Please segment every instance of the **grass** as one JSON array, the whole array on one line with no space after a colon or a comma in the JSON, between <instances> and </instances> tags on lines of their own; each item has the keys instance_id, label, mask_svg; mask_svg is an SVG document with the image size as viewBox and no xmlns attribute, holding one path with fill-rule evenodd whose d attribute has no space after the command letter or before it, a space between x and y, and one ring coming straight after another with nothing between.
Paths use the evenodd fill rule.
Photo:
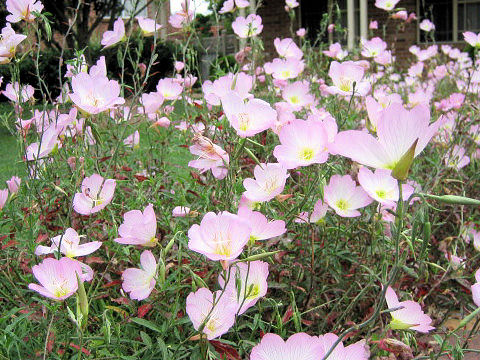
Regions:
<instances>
[{"instance_id":1,"label":"grass","mask_svg":"<svg viewBox=\"0 0 480 360\"><path fill-rule=\"evenodd\" d=\"M0 188L2 188L5 181L10 179L14 175L19 175L23 170L22 164L20 163L18 142L16 138L10 134L6 128L2 125L0 125ZM0 103L0 116L12 110L10 104L6 103Z\"/></svg>"}]
</instances>

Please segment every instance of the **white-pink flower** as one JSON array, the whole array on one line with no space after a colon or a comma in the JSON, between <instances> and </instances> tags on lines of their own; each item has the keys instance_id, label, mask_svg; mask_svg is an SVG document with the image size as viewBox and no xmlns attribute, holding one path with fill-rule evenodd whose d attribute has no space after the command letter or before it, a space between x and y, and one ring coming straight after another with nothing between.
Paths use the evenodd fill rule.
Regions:
<instances>
[{"instance_id":1,"label":"white-pink flower","mask_svg":"<svg viewBox=\"0 0 480 360\"><path fill-rule=\"evenodd\" d=\"M10 14L6 18L7 21L11 23L16 23L23 20L27 22L32 22L35 18L34 12L40 13L44 8L43 4L39 1L35 0L6 0L6 6L7 10Z\"/></svg>"},{"instance_id":2,"label":"white-pink flower","mask_svg":"<svg viewBox=\"0 0 480 360\"><path fill-rule=\"evenodd\" d=\"M67 228L64 234L56 236L51 239L52 245L48 246L39 245L35 250L35 255L43 255L50 254L55 252L59 252L70 258L85 256L90 254L94 252L100 248L103 242L96 241L80 244L80 235L72 228Z\"/></svg>"},{"instance_id":3,"label":"white-pink flower","mask_svg":"<svg viewBox=\"0 0 480 360\"><path fill-rule=\"evenodd\" d=\"M123 271L122 276L122 287L125 292L130 293L130 298L139 301L148 298L155 286L156 282L155 278L157 270L157 263L155 258L151 251L145 249L140 256L140 262L141 268L129 268Z\"/></svg>"},{"instance_id":4,"label":"white-pink flower","mask_svg":"<svg viewBox=\"0 0 480 360\"><path fill-rule=\"evenodd\" d=\"M162 25L158 24L155 20L147 18L145 18L141 16L137 16L136 18L140 27L142 31L142 34L147 37L152 36L159 30L163 27Z\"/></svg>"},{"instance_id":5,"label":"white-pink flower","mask_svg":"<svg viewBox=\"0 0 480 360\"><path fill-rule=\"evenodd\" d=\"M386 11L390 11L394 9L396 5L400 0L376 0L375 2L375 6Z\"/></svg>"},{"instance_id":6,"label":"white-pink flower","mask_svg":"<svg viewBox=\"0 0 480 360\"><path fill-rule=\"evenodd\" d=\"M419 28L424 31L427 32L429 32L435 30L435 25L429 20L428 19L424 19L419 25Z\"/></svg>"},{"instance_id":7,"label":"white-pink flower","mask_svg":"<svg viewBox=\"0 0 480 360\"><path fill-rule=\"evenodd\" d=\"M237 311L238 315L242 314L249 308L255 305L258 300L262 297L265 296L268 288L267 279L269 272L268 267L268 263L261 261L252 261L247 263L243 262L236 263L231 267L229 272L223 273L229 276L226 280L221 274L218 279L220 285L225 291L225 296L229 297L231 302L237 304Z\"/></svg>"},{"instance_id":8,"label":"white-pink flower","mask_svg":"<svg viewBox=\"0 0 480 360\"><path fill-rule=\"evenodd\" d=\"M255 36L261 33L263 29L262 21L261 17L255 14L251 14L246 17L241 16L237 17L231 26L235 34L241 38L247 38Z\"/></svg>"},{"instance_id":9,"label":"white-pink flower","mask_svg":"<svg viewBox=\"0 0 480 360\"><path fill-rule=\"evenodd\" d=\"M269 163L267 164L255 165L254 172L255 179L249 178L244 179L243 184L246 190L244 194L247 199L251 201L258 202L269 201L282 192L285 186L286 180L289 176L285 167L277 163Z\"/></svg>"},{"instance_id":10,"label":"white-pink flower","mask_svg":"<svg viewBox=\"0 0 480 360\"><path fill-rule=\"evenodd\" d=\"M83 215L89 215L98 212L107 206L112 201L116 185L116 181L113 179L108 179L104 181L104 178L98 174L94 174L89 177L86 177L82 182L81 189L81 193L76 193L73 202L73 207L76 212Z\"/></svg>"},{"instance_id":11,"label":"white-pink flower","mask_svg":"<svg viewBox=\"0 0 480 360\"><path fill-rule=\"evenodd\" d=\"M245 103L241 97L241 96L234 92L231 92L222 98L222 103L225 114L230 124L236 131L240 137L250 137L270 128L273 124L277 117L276 111L266 102L260 99L251 99Z\"/></svg>"},{"instance_id":12,"label":"white-pink flower","mask_svg":"<svg viewBox=\"0 0 480 360\"><path fill-rule=\"evenodd\" d=\"M139 147L140 136L138 130L137 130L132 134L128 136L128 137L124 139L123 143L127 146L135 149Z\"/></svg>"},{"instance_id":13,"label":"white-pink flower","mask_svg":"<svg viewBox=\"0 0 480 360\"><path fill-rule=\"evenodd\" d=\"M265 240L279 236L286 232L285 222L282 220L275 220L269 221L261 212L253 211L246 206L240 206L238 212L238 216L247 221L251 228L250 239L251 242L254 242L258 240Z\"/></svg>"},{"instance_id":14,"label":"white-pink flower","mask_svg":"<svg viewBox=\"0 0 480 360\"><path fill-rule=\"evenodd\" d=\"M336 360L368 360L370 356L370 351L368 345L366 345L365 340L361 340L357 342L348 346L344 346L343 342L339 342L327 359ZM338 336L332 333L327 333L318 337L323 352L322 356L325 356L329 350L333 347L334 343L338 340Z\"/></svg>"},{"instance_id":15,"label":"white-pink flower","mask_svg":"<svg viewBox=\"0 0 480 360\"><path fill-rule=\"evenodd\" d=\"M111 31L105 31L102 38L101 43L104 47L105 48L110 47L124 40L125 38L125 26L122 18L118 18L114 23L113 26L113 30Z\"/></svg>"},{"instance_id":16,"label":"white-pink flower","mask_svg":"<svg viewBox=\"0 0 480 360\"><path fill-rule=\"evenodd\" d=\"M1 93L13 102L18 103L23 103L33 98L34 92L34 88L30 85L21 85L17 82L7 84L5 90Z\"/></svg>"},{"instance_id":17,"label":"white-pink flower","mask_svg":"<svg viewBox=\"0 0 480 360\"><path fill-rule=\"evenodd\" d=\"M250 356L250 360L321 360L325 354L321 343L317 337L311 336L305 333L298 333L291 335L285 342L278 334L268 333L262 337L261 342L252 349Z\"/></svg>"},{"instance_id":18,"label":"white-pink flower","mask_svg":"<svg viewBox=\"0 0 480 360\"><path fill-rule=\"evenodd\" d=\"M279 39L281 38L276 38L274 41L274 45L276 50L279 55L280 56L286 58L294 58L298 60L302 59L303 55L302 51L295 43L292 38Z\"/></svg>"},{"instance_id":19,"label":"white-pink flower","mask_svg":"<svg viewBox=\"0 0 480 360\"><path fill-rule=\"evenodd\" d=\"M200 173L211 170L214 177L220 180L226 177L228 170L227 168L229 164L229 156L226 151L225 151L209 139L199 134L195 134L193 141L195 144L189 147L190 152L198 157L196 160L189 161L188 166L201 170Z\"/></svg>"},{"instance_id":20,"label":"white-pink flower","mask_svg":"<svg viewBox=\"0 0 480 360\"><path fill-rule=\"evenodd\" d=\"M309 84L303 81L296 81L296 82L288 84L285 86L282 92L282 98L289 103L292 107L294 111L298 111L314 103L315 97L310 93Z\"/></svg>"},{"instance_id":21,"label":"white-pink flower","mask_svg":"<svg viewBox=\"0 0 480 360\"><path fill-rule=\"evenodd\" d=\"M480 306L480 269L478 269L475 274L475 278L476 282L471 288L472 296L474 302L479 308Z\"/></svg>"},{"instance_id":22,"label":"white-pink flower","mask_svg":"<svg viewBox=\"0 0 480 360\"><path fill-rule=\"evenodd\" d=\"M0 190L0 212L3 209L8 199L9 194L9 190L7 189L4 189Z\"/></svg>"},{"instance_id":23,"label":"white-pink flower","mask_svg":"<svg viewBox=\"0 0 480 360\"><path fill-rule=\"evenodd\" d=\"M390 175L392 171L384 169L377 169L374 173L363 166L359 171L358 176L358 180L360 184L370 197L382 204L388 206L395 206L395 204L399 198L399 194L398 181Z\"/></svg>"},{"instance_id":24,"label":"white-pink flower","mask_svg":"<svg viewBox=\"0 0 480 360\"><path fill-rule=\"evenodd\" d=\"M121 244L138 245L148 247L152 247L156 245L158 241L156 237L157 224L156 217L152 204L150 204L144 209L143 213L139 210L132 210L127 212L123 215L124 221L118 229L119 238L116 238L114 241Z\"/></svg>"},{"instance_id":25,"label":"white-pink flower","mask_svg":"<svg viewBox=\"0 0 480 360\"><path fill-rule=\"evenodd\" d=\"M210 212L205 215L200 224L195 224L188 230L188 248L193 251L200 253L204 255L211 260L216 261L220 260L227 261L236 259L242 252L244 247L248 242L251 232L251 227L245 220L234 214L225 211L217 214Z\"/></svg>"},{"instance_id":26,"label":"white-pink flower","mask_svg":"<svg viewBox=\"0 0 480 360\"><path fill-rule=\"evenodd\" d=\"M280 144L275 147L273 154L277 159L278 162L288 169L293 169L302 166L307 166L316 163L325 163L328 157L327 147L328 141L328 135L325 126L322 122L295 119L295 120L281 128L279 136Z\"/></svg>"},{"instance_id":27,"label":"white-pink flower","mask_svg":"<svg viewBox=\"0 0 480 360\"><path fill-rule=\"evenodd\" d=\"M12 176L12 178L11 179L6 181L7 185L8 188L11 194L15 194L17 193L21 183L21 178L20 178L16 176Z\"/></svg>"},{"instance_id":28,"label":"white-pink flower","mask_svg":"<svg viewBox=\"0 0 480 360\"><path fill-rule=\"evenodd\" d=\"M232 302L228 296L220 291L213 293L208 288L199 288L196 292L192 292L187 296L186 303L186 311L195 329L201 331L206 335L208 340L214 339L226 333L234 325L237 306L236 302Z\"/></svg>"},{"instance_id":29,"label":"white-pink flower","mask_svg":"<svg viewBox=\"0 0 480 360\"><path fill-rule=\"evenodd\" d=\"M472 32L463 32L464 40L473 47L480 48L480 33L476 34Z\"/></svg>"},{"instance_id":30,"label":"white-pink flower","mask_svg":"<svg viewBox=\"0 0 480 360\"><path fill-rule=\"evenodd\" d=\"M356 217L361 215L358 209L367 206L373 201L362 188L361 186L356 186L355 182L350 175L333 175L330 179L329 184L324 187L324 198L326 202L339 216L346 217Z\"/></svg>"},{"instance_id":31,"label":"white-pink flower","mask_svg":"<svg viewBox=\"0 0 480 360\"><path fill-rule=\"evenodd\" d=\"M330 64L329 75L333 82L333 86L329 86L328 89L332 94L337 94L347 96L357 95L364 96L369 92L371 86L369 82L363 79L364 77L364 68L360 65L352 61L346 61L341 63L334 61Z\"/></svg>"}]
</instances>

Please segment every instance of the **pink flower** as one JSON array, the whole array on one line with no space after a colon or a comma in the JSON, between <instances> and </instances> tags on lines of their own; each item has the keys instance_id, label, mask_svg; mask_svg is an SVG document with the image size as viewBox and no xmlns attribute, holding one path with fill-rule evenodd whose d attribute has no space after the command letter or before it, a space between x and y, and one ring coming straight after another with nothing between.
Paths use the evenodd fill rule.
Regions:
<instances>
[{"instance_id":1,"label":"pink flower","mask_svg":"<svg viewBox=\"0 0 480 360\"><path fill-rule=\"evenodd\" d=\"M427 32L429 32L435 30L435 25L429 20L428 19L424 19L419 25L419 28L424 31Z\"/></svg>"},{"instance_id":2,"label":"pink flower","mask_svg":"<svg viewBox=\"0 0 480 360\"><path fill-rule=\"evenodd\" d=\"M172 27L179 29L183 28L189 24L193 21L195 15L193 11L191 10L192 8L190 1L191 0L183 0L181 5L182 9L182 10L175 13L170 16L169 21Z\"/></svg>"},{"instance_id":3,"label":"pink flower","mask_svg":"<svg viewBox=\"0 0 480 360\"><path fill-rule=\"evenodd\" d=\"M335 175L330 178L329 184L324 187L324 198L326 202L339 216L346 217L356 217L361 215L357 209L364 207L370 204L372 200L362 188L361 186L356 186L355 182L350 175L339 176L341 175Z\"/></svg>"},{"instance_id":4,"label":"pink flower","mask_svg":"<svg viewBox=\"0 0 480 360\"><path fill-rule=\"evenodd\" d=\"M40 1L32 0L7 0L6 3L7 10L11 14L6 17L7 21L11 23L16 23L24 19L27 22L32 22L35 18L33 12L37 12L39 13L43 10L44 6Z\"/></svg>"},{"instance_id":5,"label":"pink flower","mask_svg":"<svg viewBox=\"0 0 480 360\"><path fill-rule=\"evenodd\" d=\"M185 67L185 63L184 63L180 61L175 61L174 66L174 67L177 72L181 72L184 68Z\"/></svg>"},{"instance_id":6,"label":"pink flower","mask_svg":"<svg viewBox=\"0 0 480 360\"><path fill-rule=\"evenodd\" d=\"M329 86L328 89L332 94L338 94L346 96L357 95L364 96L370 91L370 84L366 81L363 80L364 74L364 68L355 62L349 61L341 63L334 61L330 64L329 75L333 82L333 86ZM355 88L353 87L355 82Z\"/></svg>"},{"instance_id":7,"label":"pink flower","mask_svg":"<svg viewBox=\"0 0 480 360\"><path fill-rule=\"evenodd\" d=\"M310 215L308 212L303 212L299 214L295 220L295 222L300 223L311 223L318 224L322 222L327 212L328 208L328 204L324 203L323 203L321 199L320 199L315 203L313 211Z\"/></svg>"},{"instance_id":8,"label":"pink flower","mask_svg":"<svg viewBox=\"0 0 480 360\"><path fill-rule=\"evenodd\" d=\"M407 11L403 10L400 10L393 14L392 13L392 18L406 21L408 20L408 15Z\"/></svg>"},{"instance_id":9,"label":"pink flower","mask_svg":"<svg viewBox=\"0 0 480 360\"><path fill-rule=\"evenodd\" d=\"M335 29L335 24L331 23L333 24L329 24L327 28L327 30L329 34L333 33L333 32Z\"/></svg>"},{"instance_id":10,"label":"pink flower","mask_svg":"<svg viewBox=\"0 0 480 360\"><path fill-rule=\"evenodd\" d=\"M315 101L314 95L310 94L309 84L301 81L297 81L289 84L282 90L282 95L283 99L289 103L292 107L294 111L298 111L305 107L307 107Z\"/></svg>"},{"instance_id":11,"label":"pink flower","mask_svg":"<svg viewBox=\"0 0 480 360\"><path fill-rule=\"evenodd\" d=\"M223 4L222 8L219 11L220 14L229 13L227 12L232 12L235 10L235 6L238 8L244 8L250 5L248 0L226 0Z\"/></svg>"},{"instance_id":12,"label":"pink flower","mask_svg":"<svg viewBox=\"0 0 480 360\"><path fill-rule=\"evenodd\" d=\"M473 47L480 48L480 33L478 34L476 34L472 32L465 32L463 33L464 39L465 41Z\"/></svg>"},{"instance_id":13,"label":"pink flower","mask_svg":"<svg viewBox=\"0 0 480 360\"><path fill-rule=\"evenodd\" d=\"M19 187L21 183L21 178L20 178L16 176L12 176L12 178L11 179L6 181L7 185L8 188L11 194L16 194L18 191Z\"/></svg>"},{"instance_id":14,"label":"pink flower","mask_svg":"<svg viewBox=\"0 0 480 360\"><path fill-rule=\"evenodd\" d=\"M306 121L297 119L281 128L279 136L280 144L275 147L273 154L277 159L277 161L288 169L293 169L302 166L307 166L316 163L325 163L328 157L327 147L328 141L328 136L324 123L313 121Z\"/></svg>"},{"instance_id":15,"label":"pink flower","mask_svg":"<svg viewBox=\"0 0 480 360\"><path fill-rule=\"evenodd\" d=\"M42 133L40 142L36 142L29 145L26 149L26 161L33 161L37 159L41 159L48 156L58 145L58 130L53 126L49 126L47 130Z\"/></svg>"},{"instance_id":16,"label":"pink flower","mask_svg":"<svg viewBox=\"0 0 480 360\"><path fill-rule=\"evenodd\" d=\"M317 360L322 359L324 352L322 345L318 338L304 333L297 333L291 336L285 341L278 335L271 333L267 333L262 338L261 342L252 349L249 360Z\"/></svg>"},{"instance_id":17,"label":"pink flower","mask_svg":"<svg viewBox=\"0 0 480 360\"><path fill-rule=\"evenodd\" d=\"M33 266L32 269L33 274L40 284L41 285L30 283L28 287L44 296L58 301L66 299L76 292L78 288L77 273L80 278L82 271L81 267L78 262L66 257L59 260L51 258L46 258L38 265Z\"/></svg>"},{"instance_id":18,"label":"pink flower","mask_svg":"<svg viewBox=\"0 0 480 360\"><path fill-rule=\"evenodd\" d=\"M412 146L416 140L415 157L423 150L442 124L441 119L430 126L430 110L425 106L419 105L411 110L406 110L401 104L393 103L384 110L383 114L379 120L377 132L378 139L363 131L350 130L341 132L336 136L335 141L332 147L335 153L349 158L359 163L376 168L381 168L393 170L402 157Z\"/></svg>"},{"instance_id":19,"label":"pink flower","mask_svg":"<svg viewBox=\"0 0 480 360\"><path fill-rule=\"evenodd\" d=\"M386 11L390 11L394 9L396 5L400 0L376 0L375 2L375 6Z\"/></svg>"},{"instance_id":20,"label":"pink flower","mask_svg":"<svg viewBox=\"0 0 480 360\"><path fill-rule=\"evenodd\" d=\"M0 38L0 64L5 64L10 62L15 55L16 51L16 47L28 37L21 34L16 34L12 28L10 23L7 24L2 30Z\"/></svg>"},{"instance_id":21,"label":"pink flower","mask_svg":"<svg viewBox=\"0 0 480 360\"><path fill-rule=\"evenodd\" d=\"M35 250L35 255L43 255L50 254L55 252L59 252L70 258L85 256L90 254L94 252L100 248L103 243L99 241L95 241L86 243L80 245L80 237L76 231L72 228L67 228L64 234L55 237L51 239L52 245L48 246L39 245Z\"/></svg>"},{"instance_id":22,"label":"pink flower","mask_svg":"<svg viewBox=\"0 0 480 360\"><path fill-rule=\"evenodd\" d=\"M241 38L247 38L255 36L261 33L263 29L262 21L261 17L255 14L249 14L246 18L241 16L237 17L231 26L235 34Z\"/></svg>"},{"instance_id":23,"label":"pink flower","mask_svg":"<svg viewBox=\"0 0 480 360\"><path fill-rule=\"evenodd\" d=\"M199 225L195 224L189 229L188 234L189 241L188 246L190 250L200 253L204 255L211 260L215 261L219 260L226 261L236 259L242 252L250 237L251 229L250 225L243 219L236 215L225 211L217 214L210 212L205 215Z\"/></svg>"},{"instance_id":24,"label":"pink flower","mask_svg":"<svg viewBox=\"0 0 480 360\"><path fill-rule=\"evenodd\" d=\"M229 93L233 91L237 93L243 100L252 96L249 92L251 91L253 85L253 81L252 77L242 72L235 75L231 73L228 74L219 78L213 82L208 80L203 83L202 88L207 102L211 105L221 105L221 99L225 97Z\"/></svg>"},{"instance_id":25,"label":"pink flower","mask_svg":"<svg viewBox=\"0 0 480 360\"><path fill-rule=\"evenodd\" d=\"M85 177L81 186L81 193L76 193L73 202L73 207L76 212L83 215L89 215L98 212L107 206L111 201L113 197L116 185L116 181L113 179L108 179L104 181L104 178L98 174L94 174L89 177Z\"/></svg>"},{"instance_id":26,"label":"pink flower","mask_svg":"<svg viewBox=\"0 0 480 360\"><path fill-rule=\"evenodd\" d=\"M162 28L163 26L157 23L156 22L155 20L138 16L136 18L144 36L149 37L149 36L153 36L156 32Z\"/></svg>"},{"instance_id":27,"label":"pink flower","mask_svg":"<svg viewBox=\"0 0 480 360\"><path fill-rule=\"evenodd\" d=\"M21 85L17 82L7 84L5 90L1 93L13 102L18 103L22 103L27 101L33 97L34 93L34 88L30 85L25 85L19 86Z\"/></svg>"},{"instance_id":28,"label":"pink flower","mask_svg":"<svg viewBox=\"0 0 480 360\"><path fill-rule=\"evenodd\" d=\"M274 163L269 163L267 164L255 165L254 172L255 179L249 178L244 179L243 184L246 190L244 194L247 199L251 201L258 202L269 201L282 192L284 188L287 177L288 179L287 169L280 164Z\"/></svg>"},{"instance_id":29,"label":"pink flower","mask_svg":"<svg viewBox=\"0 0 480 360\"><path fill-rule=\"evenodd\" d=\"M378 22L376 21L371 21L369 24L369 29L373 30L378 29Z\"/></svg>"},{"instance_id":30,"label":"pink flower","mask_svg":"<svg viewBox=\"0 0 480 360\"><path fill-rule=\"evenodd\" d=\"M265 240L279 236L286 233L285 222L281 220L268 221L266 217L262 213L255 211L253 211L246 206L241 206L238 211L238 216L246 221L251 226L250 241L253 243L258 240Z\"/></svg>"},{"instance_id":31,"label":"pink flower","mask_svg":"<svg viewBox=\"0 0 480 360\"><path fill-rule=\"evenodd\" d=\"M459 170L461 169L470 163L470 158L466 155L465 154L466 151L464 147L460 147L459 145L455 145L451 151L449 152L445 158L445 164L447 167Z\"/></svg>"},{"instance_id":32,"label":"pink flower","mask_svg":"<svg viewBox=\"0 0 480 360\"><path fill-rule=\"evenodd\" d=\"M175 217L183 217L187 216L190 212L190 208L188 207L180 206L176 206L172 211L172 216Z\"/></svg>"},{"instance_id":33,"label":"pink flower","mask_svg":"<svg viewBox=\"0 0 480 360\"><path fill-rule=\"evenodd\" d=\"M340 60L343 60L347 55L348 57L348 52L347 50L343 50L341 44L337 42L338 43L333 43L329 45L329 50L324 50L323 52L326 56Z\"/></svg>"},{"instance_id":34,"label":"pink flower","mask_svg":"<svg viewBox=\"0 0 480 360\"><path fill-rule=\"evenodd\" d=\"M374 173L363 166L358 173L358 180L360 184L370 197L382 204L388 206L395 206L395 204L399 198L399 189L397 180L390 175L391 171L383 169L377 169Z\"/></svg>"},{"instance_id":35,"label":"pink flower","mask_svg":"<svg viewBox=\"0 0 480 360\"><path fill-rule=\"evenodd\" d=\"M291 38L279 39L281 38L275 38L274 43L275 48L279 55L280 56L286 58L294 58L298 60L302 59L303 55L302 51L295 43Z\"/></svg>"},{"instance_id":36,"label":"pink flower","mask_svg":"<svg viewBox=\"0 0 480 360\"><path fill-rule=\"evenodd\" d=\"M269 273L268 268L268 263L261 261L253 261L248 263L240 262L233 265L230 269L228 281L221 274L218 279L220 285L225 291L225 296L229 297L231 302L237 305L237 314L239 315L243 314L246 310L255 305L258 300L262 297L265 296L268 288L267 279Z\"/></svg>"},{"instance_id":37,"label":"pink flower","mask_svg":"<svg viewBox=\"0 0 480 360\"><path fill-rule=\"evenodd\" d=\"M306 30L305 28L301 28L296 31L296 35L301 38L303 38L306 34Z\"/></svg>"},{"instance_id":38,"label":"pink flower","mask_svg":"<svg viewBox=\"0 0 480 360\"><path fill-rule=\"evenodd\" d=\"M299 6L300 5L297 0L285 0L286 6L291 9L293 9Z\"/></svg>"},{"instance_id":39,"label":"pink flower","mask_svg":"<svg viewBox=\"0 0 480 360\"><path fill-rule=\"evenodd\" d=\"M123 143L127 146L135 149L140 147L139 146L140 136L138 130L137 130L132 134L128 136L128 137L124 139Z\"/></svg>"},{"instance_id":40,"label":"pink flower","mask_svg":"<svg viewBox=\"0 0 480 360\"><path fill-rule=\"evenodd\" d=\"M189 149L192 154L198 156L197 160L193 160L189 161L188 166L201 170L200 173L211 170L214 177L220 180L226 177L228 171L227 167L229 163L229 156L223 149L216 145L209 139L199 134L195 134L193 141L194 141L194 145L190 146Z\"/></svg>"},{"instance_id":41,"label":"pink flower","mask_svg":"<svg viewBox=\"0 0 480 360\"><path fill-rule=\"evenodd\" d=\"M266 63L264 66L266 74L271 74L274 79L281 80L286 80L295 78L303 72L305 65L303 61L294 58L282 59L276 58L270 63Z\"/></svg>"},{"instance_id":42,"label":"pink flower","mask_svg":"<svg viewBox=\"0 0 480 360\"><path fill-rule=\"evenodd\" d=\"M368 360L370 356L369 346L365 344L365 340L362 340L350 345L345 347L342 342L338 343L337 345L327 359L338 360ZM329 350L333 347L333 344L338 340L338 336L332 333L327 333L318 337L320 343L323 350L323 354L319 359L326 355Z\"/></svg>"},{"instance_id":43,"label":"pink flower","mask_svg":"<svg viewBox=\"0 0 480 360\"><path fill-rule=\"evenodd\" d=\"M152 247L156 245L158 241L156 237L157 224L156 217L152 204L150 204L144 209L143 213L139 210L132 210L127 212L123 215L124 221L118 229L119 238L116 238L114 241L121 244L132 245L138 245L148 247Z\"/></svg>"},{"instance_id":44,"label":"pink flower","mask_svg":"<svg viewBox=\"0 0 480 360\"><path fill-rule=\"evenodd\" d=\"M118 18L114 23L112 31L106 31L103 35L101 42L101 43L104 47L105 48L110 47L120 42L125 40L125 28L124 23L122 18Z\"/></svg>"},{"instance_id":45,"label":"pink flower","mask_svg":"<svg viewBox=\"0 0 480 360\"><path fill-rule=\"evenodd\" d=\"M122 287L125 292L129 293L131 299L140 301L148 298L155 286L156 282L155 278L157 270L157 263L155 258L151 251L145 249L140 256L140 262L141 268L129 268L123 271L122 276Z\"/></svg>"},{"instance_id":46,"label":"pink flower","mask_svg":"<svg viewBox=\"0 0 480 360\"><path fill-rule=\"evenodd\" d=\"M399 302L398 298L394 290L389 286L386 291L385 298L387 303L388 309L392 309L401 307L401 309L391 312L392 320L389 325L393 329L400 330L411 329L423 333L427 333L435 327L430 326L432 319L424 313L419 304L411 300L407 301Z\"/></svg>"},{"instance_id":47,"label":"pink flower","mask_svg":"<svg viewBox=\"0 0 480 360\"><path fill-rule=\"evenodd\" d=\"M387 44L381 38L377 37L374 38L370 40L361 39L362 50L361 54L365 57L372 58L370 57L375 57L379 55L385 51L387 47Z\"/></svg>"},{"instance_id":48,"label":"pink flower","mask_svg":"<svg viewBox=\"0 0 480 360\"><path fill-rule=\"evenodd\" d=\"M240 137L250 137L270 128L276 119L277 115L276 111L270 107L268 103L259 99L252 99L245 103L239 95L234 92L230 92L226 96L222 98L222 103L225 114L230 124L237 132Z\"/></svg>"},{"instance_id":49,"label":"pink flower","mask_svg":"<svg viewBox=\"0 0 480 360\"><path fill-rule=\"evenodd\" d=\"M187 296L186 303L186 311L195 329L201 331L206 335L208 340L214 339L226 333L234 325L237 306L236 302L232 302L228 296L220 291L213 293L206 288L199 288L196 292L192 292Z\"/></svg>"},{"instance_id":50,"label":"pink flower","mask_svg":"<svg viewBox=\"0 0 480 360\"><path fill-rule=\"evenodd\" d=\"M3 209L8 199L9 192L8 189L2 189L4 190L0 190L0 212Z\"/></svg>"},{"instance_id":51,"label":"pink flower","mask_svg":"<svg viewBox=\"0 0 480 360\"><path fill-rule=\"evenodd\" d=\"M472 296L474 302L479 308L480 306L480 269L478 269L475 274L475 278L476 282L471 288Z\"/></svg>"},{"instance_id":52,"label":"pink flower","mask_svg":"<svg viewBox=\"0 0 480 360\"><path fill-rule=\"evenodd\" d=\"M74 102L77 107L89 114L97 114L106 111L115 107L115 105L122 104L125 102L124 98L120 97L120 86L118 82L114 80L110 80L105 76L96 73L91 70L89 74L85 73L80 73L72 78L72 93L69 94L70 99Z\"/></svg>"},{"instance_id":53,"label":"pink flower","mask_svg":"<svg viewBox=\"0 0 480 360\"><path fill-rule=\"evenodd\" d=\"M167 100L173 100L178 99L183 90L183 87L177 82L172 78L166 78L159 80L159 81L156 88L157 92L157 93L161 94L162 97Z\"/></svg>"}]
</instances>

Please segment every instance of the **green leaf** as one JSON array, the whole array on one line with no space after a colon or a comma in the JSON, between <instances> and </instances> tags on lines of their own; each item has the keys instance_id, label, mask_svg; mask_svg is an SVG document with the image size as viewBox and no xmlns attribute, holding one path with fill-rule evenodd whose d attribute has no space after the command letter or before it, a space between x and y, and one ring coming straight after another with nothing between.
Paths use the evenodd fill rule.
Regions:
<instances>
[{"instance_id":1,"label":"green leaf","mask_svg":"<svg viewBox=\"0 0 480 360\"><path fill-rule=\"evenodd\" d=\"M155 324L150 321L140 318L135 317L135 318L130 319L134 322L149 329L159 333L161 333L161 331Z\"/></svg>"}]
</instances>

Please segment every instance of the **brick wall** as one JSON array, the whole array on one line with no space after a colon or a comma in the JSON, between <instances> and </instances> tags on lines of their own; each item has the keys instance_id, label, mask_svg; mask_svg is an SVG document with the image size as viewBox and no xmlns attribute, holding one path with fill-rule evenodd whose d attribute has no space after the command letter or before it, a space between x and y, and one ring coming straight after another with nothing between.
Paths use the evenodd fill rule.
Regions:
<instances>
[{"instance_id":1,"label":"brick wall","mask_svg":"<svg viewBox=\"0 0 480 360\"><path fill-rule=\"evenodd\" d=\"M257 12L262 18L263 27L262 37L265 48L265 54L268 60L276 56L275 48L273 42L276 37L283 38L292 37L290 30L290 19L288 14L285 10L285 0L263 0L262 5ZM299 27L295 24L293 32Z\"/></svg>"}]
</instances>

